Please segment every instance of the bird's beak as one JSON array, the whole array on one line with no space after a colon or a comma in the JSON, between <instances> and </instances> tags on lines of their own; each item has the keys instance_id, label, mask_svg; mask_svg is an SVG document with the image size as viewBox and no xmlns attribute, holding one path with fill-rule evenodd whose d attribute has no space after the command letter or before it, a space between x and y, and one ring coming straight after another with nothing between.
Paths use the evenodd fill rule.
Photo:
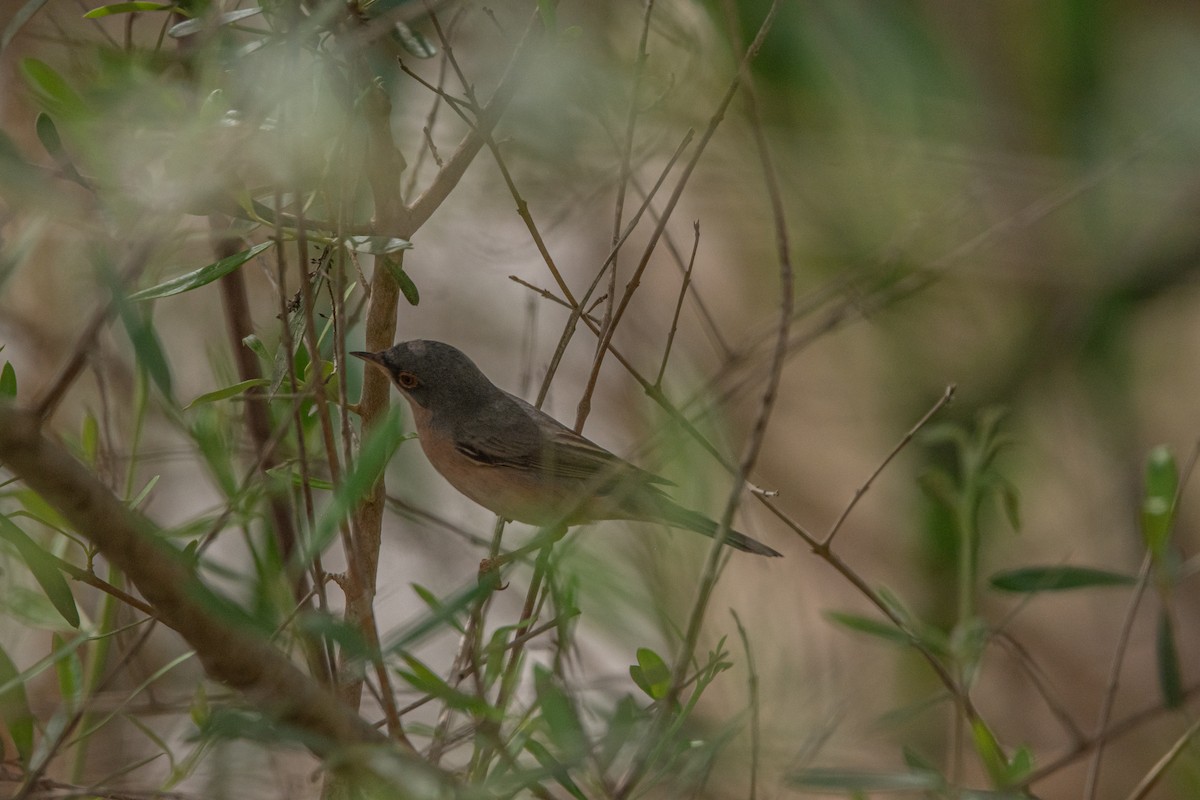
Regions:
<instances>
[{"instance_id":1,"label":"bird's beak","mask_svg":"<svg viewBox=\"0 0 1200 800\"><path fill-rule=\"evenodd\" d=\"M354 356L368 362L376 365L380 367L384 367L384 363L381 354L361 351L353 351L348 354Z\"/></svg>"}]
</instances>

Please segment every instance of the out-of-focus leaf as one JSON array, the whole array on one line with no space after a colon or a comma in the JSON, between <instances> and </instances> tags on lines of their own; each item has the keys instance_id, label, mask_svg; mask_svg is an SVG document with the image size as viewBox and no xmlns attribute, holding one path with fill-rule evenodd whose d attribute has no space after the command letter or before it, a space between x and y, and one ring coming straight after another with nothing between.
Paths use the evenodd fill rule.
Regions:
<instances>
[{"instance_id":1,"label":"out-of-focus leaf","mask_svg":"<svg viewBox=\"0 0 1200 800\"><path fill-rule=\"evenodd\" d=\"M170 367L152 319L149 315L131 305L114 282L113 295L118 314L133 345L139 366L146 372L165 398L173 404L174 400Z\"/></svg>"},{"instance_id":2,"label":"out-of-focus leaf","mask_svg":"<svg viewBox=\"0 0 1200 800\"><path fill-rule=\"evenodd\" d=\"M99 450L99 428L97 419L91 411L87 411L84 415L81 426L80 441L81 452L85 461L89 464L95 464Z\"/></svg>"},{"instance_id":3,"label":"out-of-focus leaf","mask_svg":"<svg viewBox=\"0 0 1200 800\"><path fill-rule=\"evenodd\" d=\"M232 272L251 259L274 245L274 241L267 241L254 246L245 251L234 254L199 269L168 280L155 286L144 289L129 295L129 299L135 301L143 301L171 296L204 286Z\"/></svg>"},{"instance_id":4,"label":"out-of-focus leaf","mask_svg":"<svg viewBox=\"0 0 1200 800\"><path fill-rule=\"evenodd\" d=\"M1001 748L992 731L982 719L976 718L971 722L971 731L976 751L979 756L993 783L997 785L1002 785L1007 777L1008 762Z\"/></svg>"},{"instance_id":5,"label":"out-of-focus leaf","mask_svg":"<svg viewBox=\"0 0 1200 800\"><path fill-rule=\"evenodd\" d=\"M83 15L85 19L95 19L111 15L140 12L163 11L173 9L175 5L155 2L138 1L134 2L120 2L94 8Z\"/></svg>"},{"instance_id":6,"label":"out-of-focus leaf","mask_svg":"<svg viewBox=\"0 0 1200 800\"><path fill-rule=\"evenodd\" d=\"M296 625L299 630L314 636L325 638L337 643L344 654L360 661L365 661L371 658L373 653L361 631L357 626L326 613L309 612L299 615L296 620Z\"/></svg>"},{"instance_id":7,"label":"out-of-focus leaf","mask_svg":"<svg viewBox=\"0 0 1200 800\"><path fill-rule=\"evenodd\" d=\"M414 30L402 22L398 21L393 26L393 38L409 53L418 58L427 59L437 55L438 49L422 33Z\"/></svg>"},{"instance_id":8,"label":"out-of-focus leaf","mask_svg":"<svg viewBox=\"0 0 1200 800\"><path fill-rule=\"evenodd\" d=\"M554 778L570 795L578 800L588 800L588 798L571 778L568 769L559 761L542 745L534 739L528 739L525 744L525 748L543 768L549 771Z\"/></svg>"},{"instance_id":9,"label":"out-of-focus leaf","mask_svg":"<svg viewBox=\"0 0 1200 800\"><path fill-rule=\"evenodd\" d=\"M349 250L375 255L384 255L413 248L411 241L396 237L363 235L347 237L344 241Z\"/></svg>"},{"instance_id":10,"label":"out-of-focus leaf","mask_svg":"<svg viewBox=\"0 0 1200 800\"><path fill-rule=\"evenodd\" d=\"M11 40L20 30L45 4L48 0L28 0L14 15L0 38L0 52L6 49Z\"/></svg>"},{"instance_id":11,"label":"out-of-focus leaf","mask_svg":"<svg viewBox=\"0 0 1200 800\"><path fill-rule=\"evenodd\" d=\"M1157 446L1150 451L1145 472L1145 492L1141 512L1142 533L1147 548L1156 560L1160 561L1165 555L1170 533L1179 478L1177 466L1172 452L1166 446Z\"/></svg>"},{"instance_id":12,"label":"out-of-focus leaf","mask_svg":"<svg viewBox=\"0 0 1200 800\"><path fill-rule=\"evenodd\" d=\"M499 711L481 698L459 691L442 679L427 666L411 655L401 653L410 670L397 670L397 673L418 690L434 696L446 703L450 707L487 718L499 719Z\"/></svg>"},{"instance_id":13,"label":"out-of-focus leaf","mask_svg":"<svg viewBox=\"0 0 1200 800\"><path fill-rule=\"evenodd\" d=\"M559 684L552 673L540 665L534 665L534 685L543 720L546 722L551 740L562 754L569 760L575 760L587 752L587 739L584 729L569 695Z\"/></svg>"},{"instance_id":14,"label":"out-of-focus leaf","mask_svg":"<svg viewBox=\"0 0 1200 800\"><path fill-rule=\"evenodd\" d=\"M185 406L184 410L203 404L230 398L241 394L253 388L258 387L268 386L271 382L264 378L256 378L240 382L199 396Z\"/></svg>"},{"instance_id":15,"label":"out-of-focus leaf","mask_svg":"<svg viewBox=\"0 0 1200 800\"><path fill-rule=\"evenodd\" d=\"M1164 703L1167 708L1177 708L1181 706L1185 697L1179 656L1172 617L1165 607L1160 613L1157 635L1157 645L1156 649L1159 683Z\"/></svg>"},{"instance_id":16,"label":"out-of-focus leaf","mask_svg":"<svg viewBox=\"0 0 1200 800\"><path fill-rule=\"evenodd\" d=\"M46 63L34 58L25 58L19 64L26 81L39 101L47 110L65 117L77 117L87 110L83 100L57 72Z\"/></svg>"},{"instance_id":17,"label":"out-of-focus leaf","mask_svg":"<svg viewBox=\"0 0 1200 800\"><path fill-rule=\"evenodd\" d=\"M0 397L16 398L17 393L17 383L15 371L10 362L6 361L2 369L0 369Z\"/></svg>"},{"instance_id":18,"label":"out-of-focus leaf","mask_svg":"<svg viewBox=\"0 0 1200 800\"><path fill-rule=\"evenodd\" d=\"M199 32L208 28L229 25L262 13L263 8L255 7L218 14L214 20L206 17L199 17L183 21L171 27L168 31L168 36L175 38L182 38Z\"/></svg>"},{"instance_id":19,"label":"out-of-focus leaf","mask_svg":"<svg viewBox=\"0 0 1200 800\"><path fill-rule=\"evenodd\" d=\"M393 405L387 417L364 437L358 457L335 492L331 501L321 514L302 555L303 563L307 563L330 543L341 521L350 510L356 507L382 474L388 462L403 438L401 417L397 407Z\"/></svg>"},{"instance_id":20,"label":"out-of-focus leaf","mask_svg":"<svg viewBox=\"0 0 1200 800\"><path fill-rule=\"evenodd\" d=\"M58 567L57 559L45 550L7 517L0 515L0 537L12 543L28 567L33 576L55 608L74 629L80 625L79 613L69 586Z\"/></svg>"},{"instance_id":21,"label":"out-of-focus leaf","mask_svg":"<svg viewBox=\"0 0 1200 800\"><path fill-rule=\"evenodd\" d=\"M897 792L938 791L945 787L944 779L938 773L918 770L906 771L868 771L825 769L810 769L788 775L787 781L790 786L810 791L833 792L856 795L871 792Z\"/></svg>"},{"instance_id":22,"label":"out-of-focus leaf","mask_svg":"<svg viewBox=\"0 0 1200 800\"><path fill-rule=\"evenodd\" d=\"M33 751L34 731L34 721L28 703L24 687L24 681L15 665L4 649L0 645L0 723L6 727L15 744L22 763L28 763Z\"/></svg>"},{"instance_id":23,"label":"out-of-focus leaf","mask_svg":"<svg viewBox=\"0 0 1200 800\"><path fill-rule=\"evenodd\" d=\"M990 582L993 588L1011 592L1028 593L1052 591L1061 591L1082 588L1133 585L1137 579L1129 575L1098 569L1083 567L1055 566L1053 567L1029 567L999 573L991 577Z\"/></svg>"},{"instance_id":24,"label":"out-of-focus leaf","mask_svg":"<svg viewBox=\"0 0 1200 800\"><path fill-rule=\"evenodd\" d=\"M872 636L894 644L908 646L912 644L912 638L904 631L891 622L886 622L849 613L830 611L824 615L833 622L850 630Z\"/></svg>"},{"instance_id":25,"label":"out-of-focus leaf","mask_svg":"<svg viewBox=\"0 0 1200 800\"><path fill-rule=\"evenodd\" d=\"M64 656L55 662L55 666L61 695L68 711L72 712L79 707L79 703L83 696L83 669L82 662L73 649L68 649ZM52 638L53 647L55 651L63 651L67 645L58 634L54 634Z\"/></svg>"},{"instance_id":26,"label":"out-of-focus leaf","mask_svg":"<svg viewBox=\"0 0 1200 800\"><path fill-rule=\"evenodd\" d=\"M630 666L629 670L631 678L637 686L643 690L648 696L655 700L664 698L669 690L671 675L670 670L665 661L655 652L647 648L638 648L636 656L639 663Z\"/></svg>"},{"instance_id":27,"label":"out-of-focus leaf","mask_svg":"<svg viewBox=\"0 0 1200 800\"><path fill-rule=\"evenodd\" d=\"M445 625L481 597L487 595L491 590L485 583L474 581L446 599L438 601L437 607L432 614L423 616L394 633L388 635L382 649L388 654L414 645L430 633L444 629Z\"/></svg>"}]
</instances>

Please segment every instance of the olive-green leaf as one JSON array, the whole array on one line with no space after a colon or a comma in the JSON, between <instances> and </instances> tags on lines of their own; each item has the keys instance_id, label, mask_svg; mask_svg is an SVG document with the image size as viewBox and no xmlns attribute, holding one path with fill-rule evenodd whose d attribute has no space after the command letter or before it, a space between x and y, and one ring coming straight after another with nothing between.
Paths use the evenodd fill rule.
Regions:
<instances>
[{"instance_id":1,"label":"olive-green leaf","mask_svg":"<svg viewBox=\"0 0 1200 800\"><path fill-rule=\"evenodd\" d=\"M1029 567L1003 572L992 576L990 580L992 587L1004 591L1023 593L1070 590L1080 588L1118 586L1124 586L1136 583L1136 579L1130 575L1086 567L1056 566L1052 567Z\"/></svg>"},{"instance_id":2,"label":"olive-green leaf","mask_svg":"<svg viewBox=\"0 0 1200 800\"><path fill-rule=\"evenodd\" d=\"M267 386L271 383L267 378L256 378L247 380L210 392L200 395L184 407L184 410L203 404L230 398L241 394L253 388Z\"/></svg>"},{"instance_id":3,"label":"olive-green leaf","mask_svg":"<svg viewBox=\"0 0 1200 800\"><path fill-rule=\"evenodd\" d=\"M1156 650L1159 682L1164 704L1168 708L1179 708L1185 699L1180 660L1172 619L1168 610L1164 608L1160 613L1157 635L1157 645Z\"/></svg>"},{"instance_id":4,"label":"olive-green leaf","mask_svg":"<svg viewBox=\"0 0 1200 800\"><path fill-rule=\"evenodd\" d=\"M0 687L6 687L0 694L0 723L6 727L15 744L22 762L28 764L33 750L34 732L34 722L19 670L4 649L0 646Z\"/></svg>"},{"instance_id":5,"label":"olive-green leaf","mask_svg":"<svg viewBox=\"0 0 1200 800\"><path fill-rule=\"evenodd\" d=\"M254 257L273 246L275 242L265 242L254 246L247 250L232 255L194 271L176 277L154 286L141 290L130 295L129 300L142 301L175 295L204 286L232 272Z\"/></svg>"},{"instance_id":6,"label":"olive-green leaf","mask_svg":"<svg viewBox=\"0 0 1200 800\"><path fill-rule=\"evenodd\" d=\"M46 63L34 58L26 58L21 61L20 68L26 81L41 104L49 111L68 117L76 117L86 110L86 105L80 96L75 92L61 75Z\"/></svg>"},{"instance_id":7,"label":"olive-green leaf","mask_svg":"<svg viewBox=\"0 0 1200 800\"><path fill-rule=\"evenodd\" d=\"M17 393L17 383L15 371L10 362L6 361L2 369L0 369L0 397L16 398Z\"/></svg>"},{"instance_id":8,"label":"olive-green leaf","mask_svg":"<svg viewBox=\"0 0 1200 800\"><path fill-rule=\"evenodd\" d=\"M419 292L415 284L399 263L390 259L384 259L383 264L391 276L397 283L406 300L413 306L417 306L420 300Z\"/></svg>"},{"instance_id":9,"label":"olive-green leaf","mask_svg":"<svg viewBox=\"0 0 1200 800\"><path fill-rule=\"evenodd\" d=\"M7 517L0 515L0 537L13 544L33 576L55 608L72 627L77 628L80 623L80 617L69 585L59 569L57 559L45 550Z\"/></svg>"},{"instance_id":10,"label":"olive-green leaf","mask_svg":"<svg viewBox=\"0 0 1200 800\"><path fill-rule=\"evenodd\" d=\"M871 771L824 769L809 769L787 776L788 783L797 788L815 791L857 794L868 792L894 792L937 791L945 787L944 779L938 773L921 770L901 771Z\"/></svg>"},{"instance_id":11,"label":"olive-green leaf","mask_svg":"<svg viewBox=\"0 0 1200 800\"><path fill-rule=\"evenodd\" d=\"M164 11L174 8L173 4L141 1L137 2L120 2L98 7L89 11L84 15L84 19L94 19L117 14L151 11Z\"/></svg>"}]
</instances>

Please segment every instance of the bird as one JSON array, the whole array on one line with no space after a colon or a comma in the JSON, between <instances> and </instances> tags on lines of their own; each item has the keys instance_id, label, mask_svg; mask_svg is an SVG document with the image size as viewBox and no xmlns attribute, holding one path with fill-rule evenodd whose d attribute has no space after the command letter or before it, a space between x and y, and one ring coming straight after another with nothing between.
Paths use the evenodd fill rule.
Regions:
<instances>
[{"instance_id":1,"label":"bird","mask_svg":"<svg viewBox=\"0 0 1200 800\"><path fill-rule=\"evenodd\" d=\"M660 487L672 485L668 480L625 461L524 400L496 386L461 350L435 340L412 340L375 352L354 351L350 354L384 371L411 407L419 442L429 462L458 492L503 518L546 528L561 529L599 520L628 520L660 523L715 538L719 525L710 517L677 504ZM738 531L728 530L723 543L737 550L768 557L782 556L778 551Z\"/></svg>"}]
</instances>

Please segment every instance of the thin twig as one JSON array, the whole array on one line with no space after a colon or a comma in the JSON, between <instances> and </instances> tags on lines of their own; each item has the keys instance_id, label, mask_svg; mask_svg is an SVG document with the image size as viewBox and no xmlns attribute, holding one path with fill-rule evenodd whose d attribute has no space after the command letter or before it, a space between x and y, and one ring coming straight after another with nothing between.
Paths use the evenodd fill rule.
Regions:
<instances>
[{"instance_id":1,"label":"thin twig","mask_svg":"<svg viewBox=\"0 0 1200 800\"><path fill-rule=\"evenodd\" d=\"M956 389L955 384L949 384L943 394L904 436L867 479L855 492L854 496L846 506L822 541L822 546L828 548L832 543L833 539L863 495L869 490L874 481L897 455L905 448L925 425L952 400Z\"/></svg>"},{"instance_id":2,"label":"thin twig","mask_svg":"<svg viewBox=\"0 0 1200 800\"><path fill-rule=\"evenodd\" d=\"M672 317L672 321L659 370L654 383L655 387L661 388L663 379L676 333L684 299L689 287L697 253L700 237L700 224L697 219L693 224L694 236L692 251L683 277Z\"/></svg>"}]
</instances>

